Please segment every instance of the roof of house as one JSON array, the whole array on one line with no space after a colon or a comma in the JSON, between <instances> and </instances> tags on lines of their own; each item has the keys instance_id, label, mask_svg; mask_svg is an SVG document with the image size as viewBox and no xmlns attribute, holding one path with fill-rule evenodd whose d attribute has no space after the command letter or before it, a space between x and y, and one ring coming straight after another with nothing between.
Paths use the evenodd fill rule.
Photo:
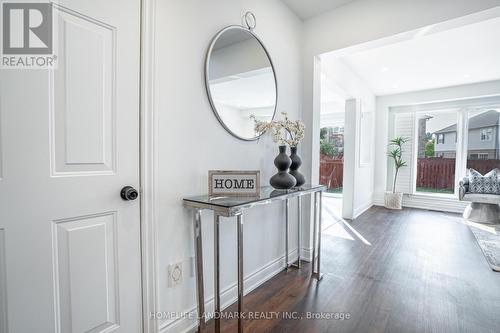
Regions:
<instances>
[{"instance_id":1,"label":"roof of house","mask_svg":"<svg viewBox=\"0 0 500 333\"><path fill-rule=\"evenodd\" d=\"M500 113L495 110L490 110L480 114L469 119L469 130L474 129L487 127L496 126L500 125ZM457 130L457 126L458 125L454 124L434 132L435 133L441 133L454 132Z\"/></svg>"}]
</instances>

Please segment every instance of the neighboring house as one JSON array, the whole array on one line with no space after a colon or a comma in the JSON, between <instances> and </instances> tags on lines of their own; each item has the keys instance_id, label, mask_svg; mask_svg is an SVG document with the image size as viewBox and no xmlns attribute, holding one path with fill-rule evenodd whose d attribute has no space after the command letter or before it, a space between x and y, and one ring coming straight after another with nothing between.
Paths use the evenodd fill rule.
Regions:
<instances>
[{"instance_id":1,"label":"neighboring house","mask_svg":"<svg viewBox=\"0 0 500 333\"><path fill-rule=\"evenodd\" d=\"M432 116L428 116L426 115L418 120L419 124L418 125L418 158L425 158L425 147L427 143L432 137L431 133L427 133L427 121L432 118Z\"/></svg>"},{"instance_id":2,"label":"neighboring house","mask_svg":"<svg viewBox=\"0 0 500 333\"><path fill-rule=\"evenodd\" d=\"M337 151L337 155L343 155L344 151L344 126L334 126L332 127L327 127L327 130L326 141L332 144L336 147Z\"/></svg>"},{"instance_id":3,"label":"neighboring house","mask_svg":"<svg viewBox=\"0 0 500 333\"><path fill-rule=\"evenodd\" d=\"M495 110L491 110L469 118L468 143L468 159L500 159L499 135L500 117L500 113ZM456 158L457 126L455 124L434 132L436 142L435 147L435 156L445 158Z\"/></svg>"}]
</instances>

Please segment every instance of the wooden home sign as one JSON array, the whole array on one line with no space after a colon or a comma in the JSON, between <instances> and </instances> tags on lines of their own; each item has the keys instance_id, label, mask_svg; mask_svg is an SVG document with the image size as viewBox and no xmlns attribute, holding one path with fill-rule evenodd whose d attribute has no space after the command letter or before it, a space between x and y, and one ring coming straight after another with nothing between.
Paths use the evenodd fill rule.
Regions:
<instances>
[{"instance_id":1,"label":"wooden home sign","mask_svg":"<svg viewBox=\"0 0 500 333\"><path fill-rule=\"evenodd\" d=\"M208 175L209 181L209 196L258 196L260 187L260 171L232 171L210 170Z\"/></svg>"}]
</instances>

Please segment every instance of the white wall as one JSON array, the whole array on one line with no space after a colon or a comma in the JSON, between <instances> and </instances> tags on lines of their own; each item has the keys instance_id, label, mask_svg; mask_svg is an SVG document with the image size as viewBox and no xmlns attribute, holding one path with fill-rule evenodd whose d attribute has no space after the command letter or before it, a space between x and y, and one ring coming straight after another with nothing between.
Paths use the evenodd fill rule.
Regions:
<instances>
[{"instance_id":1,"label":"white wall","mask_svg":"<svg viewBox=\"0 0 500 333\"><path fill-rule=\"evenodd\" d=\"M303 158L311 163L304 163L304 170L307 176L314 180L318 179L318 172L319 158L317 153L319 149L319 142L315 139L319 136L319 116L313 112L318 96L313 84L319 75L315 71L316 56L326 52L334 51L406 32L490 8L500 5L500 0L479 0L473 1L461 0L420 1L408 0L358 0L306 21L304 25L303 73L304 101L304 120L307 128L317 128L318 130L307 132L304 142ZM376 127L377 132L384 132L380 128Z\"/></svg>"},{"instance_id":2,"label":"white wall","mask_svg":"<svg viewBox=\"0 0 500 333\"><path fill-rule=\"evenodd\" d=\"M5 264L6 264L5 247L5 230L0 228L0 333L7 333L7 296Z\"/></svg>"},{"instance_id":3,"label":"white wall","mask_svg":"<svg viewBox=\"0 0 500 333\"><path fill-rule=\"evenodd\" d=\"M437 102L478 97L497 95L500 94L500 80L494 81L451 87L399 94L377 97L376 118L376 127L377 129L375 155L375 202L380 203L383 201L383 192L388 188L387 171L387 162L386 153L390 130L389 127L389 107L413 105L433 102Z\"/></svg>"},{"instance_id":4,"label":"white wall","mask_svg":"<svg viewBox=\"0 0 500 333\"><path fill-rule=\"evenodd\" d=\"M210 1L192 0L164 0L157 3L156 18L156 106L158 114L158 217L157 221L158 257L159 311L192 311L195 306L195 278L189 274L190 258L194 255L193 242L192 216L182 205L182 198L207 192L207 170L212 169L261 169L262 183L266 184L274 172L273 160L277 153L277 147L268 136L256 142L245 142L236 139L224 130L212 112L206 94L203 75L205 53L213 36L224 26L241 23L240 17L247 10L251 10L257 17L256 33L267 47L276 68L278 84L278 111L287 111L292 119L300 118L302 105L301 48L301 22L278 0L214 0ZM283 203L248 210L244 216L244 245L245 257L244 270L248 286L254 285L283 267L284 239ZM236 225L234 219L221 218L221 289L223 293L222 304L226 303L236 296ZM210 301L213 296L213 215L205 211L202 215L206 298ZM167 288L167 265L181 260L187 268L183 284L174 288ZM180 332L194 324L194 320L161 321L162 332ZM291 222L290 247L295 249L296 225ZM292 201L291 210L291 221L295 221L296 205Z\"/></svg>"}]
</instances>

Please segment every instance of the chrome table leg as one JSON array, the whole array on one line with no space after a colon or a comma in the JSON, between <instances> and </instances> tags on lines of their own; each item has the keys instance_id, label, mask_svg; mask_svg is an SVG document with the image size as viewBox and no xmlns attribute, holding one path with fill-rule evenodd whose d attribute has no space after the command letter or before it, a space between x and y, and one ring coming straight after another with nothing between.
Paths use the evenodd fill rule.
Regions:
<instances>
[{"instance_id":1,"label":"chrome table leg","mask_svg":"<svg viewBox=\"0 0 500 333\"><path fill-rule=\"evenodd\" d=\"M301 224L302 226L301 219L301 196L297 196L298 202L297 200L298 208L298 212L297 222L298 220L297 229L297 245L298 243L297 252L297 260L296 264L291 264L291 266L292 266L299 269L301 268L301 247L302 249L301 241L302 237L301 230Z\"/></svg>"},{"instance_id":2,"label":"chrome table leg","mask_svg":"<svg viewBox=\"0 0 500 333\"><path fill-rule=\"evenodd\" d=\"M214 212L214 314L215 332L220 333L220 257L219 234L220 216Z\"/></svg>"},{"instance_id":3,"label":"chrome table leg","mask_svg":"<svg viewBox=\"0 0 500 333\"><path fill-rule=\"evenodd\" d=\"M313 228L313 244L312 263L312 274L316 273L315 272L316 246L317 226L317 215L318 207L317 192L314 192L313 197L314 195L314 209Z\"/></svg>"},{"instance_id":4,"label":"chrome table leg","mask_svg":"<svg viewBox=\"0 0 500 333\"><path fill-rule=\"evenodd\" d=\"M238 236L237 234L238 270L238 314L239 312L238 321L238 333L243 333L243 322L242 318L243 310L243 221L241 213L237 215L237 230Z\"/></svg>"},{"instance_id":5,"label":"chrome table leg","mask_svg":"<svg viewBox=\"0 0 500 333\"><path fill-rule=\"evenodd\" d=\"M205 317L204 294L203 269L202 246L201 214L201 210L196 208L194 216L194 225L195 247L196 267L197 287L198 309L198 333L205 327Z\"/></svg>"},{"instance_id":6,"label":"chrome table leg","mask_svg":"<svg viewBox=\"0 0 500 333\"><path fill-rule=\"evenodd\" d=\"M285 202L285 266L287 270L289 267L289 245L288 241L289 237L289 199L286 199Z\"/></svg>"},{"instance_id":7,"label":"chrome table leg","mask_svg":"<svg viewBox=\"0 0 500 333\"><path fill-rule=\"evenodd\" d=\"M321 272L321 246L322 218L322 201L323 191L319 191L319 218L318 225L319 223L318 238L318 246L317 267L317 279L320 280L322 279L323 275Z\"/></svg>"},{"instance_id":8,"label":"chrome table leg","mask_svg":"<svg viewBox=\"0 0 500 333\"><path fill-rule=\"evenodd\" d=\"M302 214L301 209L302 203L301 196L298 196L297 205L298 203L298 224L297 228L298 238L298 246L297 251L298 255L297 262L297 266L300 270L301 266L301 255L302 241L301 243L302 237L302 230L301 232L302 224Z\"/></svg>"}]
</instances>

